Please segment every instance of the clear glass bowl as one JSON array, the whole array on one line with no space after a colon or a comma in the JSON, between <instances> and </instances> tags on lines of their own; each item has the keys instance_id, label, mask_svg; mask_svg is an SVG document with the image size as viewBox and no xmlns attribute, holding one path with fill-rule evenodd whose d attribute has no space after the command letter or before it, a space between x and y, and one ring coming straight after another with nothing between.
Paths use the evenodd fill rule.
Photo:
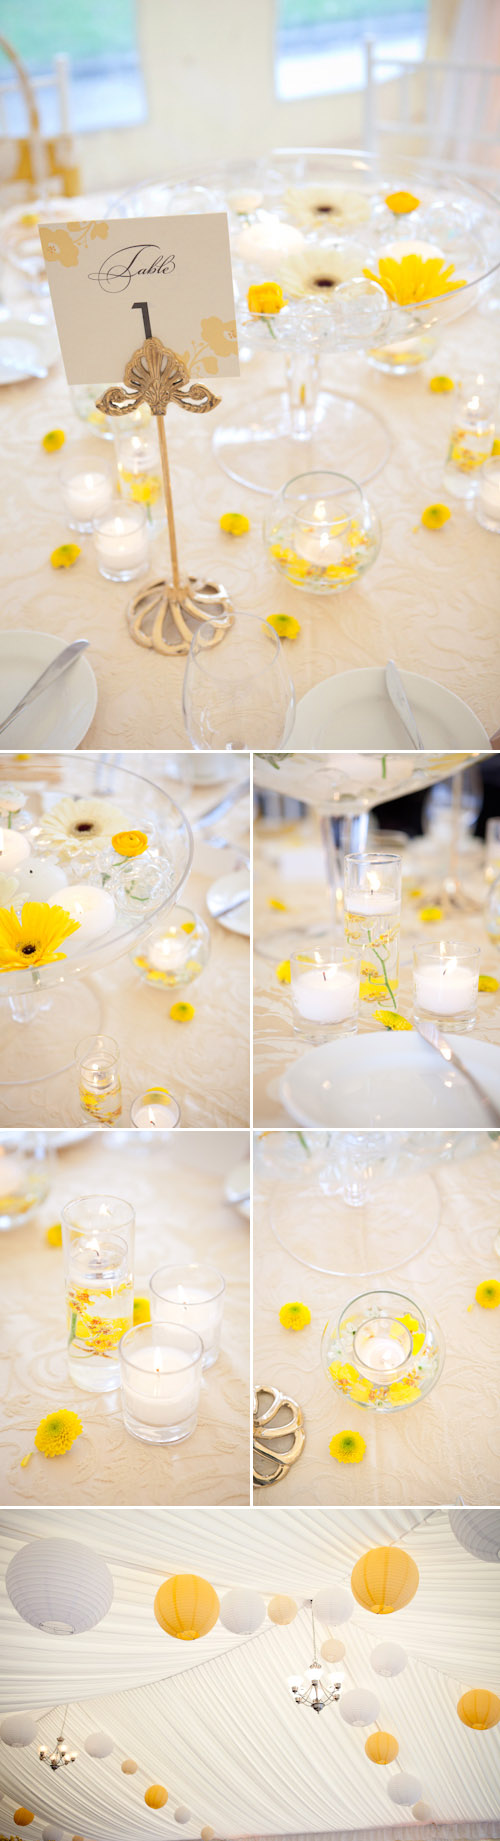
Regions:
<instances>
[{"instance_id":1,"label":"clear glass bowl","mask_svg":"<svg viewBox=\"0 0 500 1841\"><path fill-rule=\"evenodd\" d=\"M204 920L192 910L178 904L170 910L167 921L161 929L156 929L143 944L139 954L134 954L132 962L139 970L144 981L159 990L185 986L195 981L201 974L209 959L211 943L209 930Z\"/></svg>"},{"instance_id":2,"label":"clear glass bowl","mask_svg":"<svg viewBox=\"0 0 500 1841\"><path fill-rule=\"evenodd\" d=\"M400 1411L426 1397L438 1380L444 1363L445 1347L441 1330L435 1321L407 1296L392 1291L374 1291L362 1294L347 1304L338 1315L328 1321L323 1332L321 1351L324 1370L334 1389L358 1405L380 1413Z\"/></svg>"},{"instance_id":3,"label":"clear glass bowl","mask_svg":"<svg viewBox=\"0 0 500 1841\"><path fill-rule=\"evenodd\" d=\"M265 523L264 532L270 561L280 574L295 587L318 594L331 595L349 588L375 561L380 547L381 533L379 521L357 483L339 473L317 471L298 475L287 483L276 497L270 514Z\"/></svg>"}]
</instances>

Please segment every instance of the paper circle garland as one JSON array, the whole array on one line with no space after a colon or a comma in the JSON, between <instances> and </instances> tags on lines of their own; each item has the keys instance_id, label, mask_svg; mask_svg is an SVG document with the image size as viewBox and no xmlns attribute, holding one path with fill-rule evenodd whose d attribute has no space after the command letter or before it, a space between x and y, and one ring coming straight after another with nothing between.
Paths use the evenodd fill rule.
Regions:
<instances>
[{"instance_id":1,"label":"paper circle garland","mask_svg":"<svg viewBox=\"0 0 500 1841\"><path fill-rule=\"evenodd\" d=\"M138 1769L138 1764L133 1759L125 1759L121 1765L121 1771L127 1775L132 1775L136 1773Z\"/></svg>"},{"instance_id":2,"label":"paper circle garland","mask_svg":"<svg viewBox=\"0 0 500 1841\"><path fill-rule=\"evenodd\" d=\"M214 1841L215 1831L210 1825L205 1825L201 1830L201 1841Z\"/></svg>"},{"instance_id":3,"label":"paper circle garland","mask_svg":"<svg viewBox=\"0 0 500 1841\"><path fill-rule=\"evenodd\" d=\"M341 1625L350 1619L354 1611L354 1605L350 1593L341 1587L334 1585L322 1588L314 1597L312 1602L314 1614L317 1619L328 1624Z\"/></svg>"},{"instance_id":4,"label":"paper circle garland","mask_svg":"<svg viewBox=\"0 0 500 1841\"><path fill-rule=\"evenodd\" d=\"M297 1617L298 1608L294 1599L283 1595L277 1595L270 1600L267 1609L267 1613L271 1622L277 1625L284 1626L290 1624Z\"/></svg>"},{"instance_id":5,"label":"paper circle garland","mask_svg":"<svg viewBox=\"0 0 500 1841\"><path fill-rule=\"evenodd\" d=\"M0 1725L0 1739L10 1747L25 1747L31 1744L36 1738L36 1724L32 1717L29 1713L15 1713L5 1718Z\"/></svg>"},{"instance_id":6,"label":"paper circle garland","mask_svg":"<svg viewBox=\"0 0 500 1841\"><path fill-rule=\"evenodd\" d=\"M153 1809L159 1809L163 1807L168 1800L168 1792L161 1784L156 1784L149 1787L145 1793L144 1800L147 1806Z\"/></svg>"},{"instance_id":7,"label":"paper circle garland","mask_svg":"<svg viewBox=\"0 0 500 1841\"><path fill-rule=\"evenodd\" d=\"M413 1598L418 1588L419 1574L415 1561L401 1548L393 1546L373 1548L356 1563L351 1578L351 1587L356 1601L364 1608L378 1615L390 1614L406 1606Z\"/></svg>"},{"instance_id":8,"label":"paper circle garland","mask_svg":"<svg viewBox=\"0 0 500 1841\"><path fill-rule=\"evenodd\" d=\"M259 1594L247 1588L235 1588L226 1594L220 1603L220 1622L226 1629L235 1634L244 1635L253 1634L265 1622L266 1608L263 1600Z\"/></svg>"},{"instance_id":9,"label":"paper circle garland","mask_svg":"<svg viewBox=\"0 0 500 1841\"><path fill-rule=\"evenodd\" d=\"M471 1689L462 1696L457 1706L457 1713L463 1724L473 1730L480 1731L491 1729L500 1722L500 1698L489 1690Z\"/></svg>"},{"instance_id":10,"label":"paper circle garland","mask_svg":"<svg viewBox=\"0 0 500 1841\"><path fill-rule=\"evenodd\" d=\"M114 1748L112 1739L104 1731L96 1731L88 1736L84 1743L85 1749L90 1756L99 1759L103 1759L110 1755Z\"/></svg>"},{"instance_id":11,"label":"paper circle garland","mask_svg":"<svg viewBox=\"0 0 500 1841\"><path fill-rule=\"evenodd\" d=\"M396 1776L392 1778L388 1788L388 1793L392 1801L402 1806L413 1805L421 1796L421 1785L418 1779L408 1773L398 1772Z\"/></svg>"},{"instance_id":12,"label":"paper circle garland","mask_svg":"<svg viewBox=\"0 0 500 1841\"><path fill-rule=\"evenodd\" d=\"M379 1706L377 1698L371 1691L360 1689L354 1689L345 1694L340 1701L340 1710L342 1718L351 1726L365 1726L373 1723L378 1718Z\"/></svg>"},{"instance_id":13,"label":"paper circle garland","mask_svg":"<svg viewBox=\"0 0 500 1841\"><path fill-rule=\"evenodd\" d=\"M181 1804L174 1812L174 1820L181 1825L187 1823L191 1818L191 1813L189 1809L186 1805Z\"/></svg>"},{"instance_id":14,"label":"paper circle garland","mask_svg":"<svg viewBox=\"0 0 500 1841\"><path fill-rule=\"evenodd\" d=\"M430 1805L423 1801L418 1801L412 1808L412 1816L418 1821L425 1823L432 1820L432 1810Z\"/></svg>"},{"instance_id":15,"label":"paper circle garland","mask_svg":"<svg viewBox=\"0 0 500 1841\"><path fill-rule=\"evenodd\" d=\"M56 1827L47 1827L42 1830L42 1841L63 1841L63 1830Z\"/></svg>"},{"instance_id":16,"label":"paper circle garland","mask_svg":"<svg viewBox=\"0 0 500 1841\"><path fill-rule=\"evenodd\" d=\"M375 1672L381 1676L387 1678L395 1677L407 1667L408 1657L406 1652L400 1645L387 1643L377 1646L370 1656L371 1665Z\"/></svg>"},{"instance_id":17,"label":"paper circle garland","mask_svg":"<svg viewBox=\"0 0 500 1841\"><path fill-rule=\"evenodd\" d=\"M14 1608L26 1623L52 1634L70 1635L93 1629L109 1611L113 1597L113 1581L107 1565L98 1553L79 1542L63 1539L36 1539L24 1546L11 1558L6 1575L6 1589Z\"/></svg>"},{"instance_id":18,"label":"paper circle garland","mask_svg":"<svg viewBox=\"0 0 500 1841\"><path fill-rule=\"evenodd\" d=\"M33 1813L23 1807L21 1807L14 1811L14 1822L20 1827L29 1826L35 1818Z\"/></svg>"},{"instance_id":19,"label":"paper circle garland","mask_svg":"<svg viewBox=\"0 0 500 1841\"><path fill-rule=\"evenodd\" d=\"M365 1752L370 1760L380 1765L386 1765L391 1762L397 1757L399 1750L399 1745L397 1740L392 1734L378 1730L376 1733L369 1736L365 1743Z\"/></svg>"},{"instance_id":20,"label":"paper circle garland","mask_svg":"<svg viewBox=\"0 0 500 1841\"><path fill-rule=\"evenodd\" d=\"M181 1640L196 1640L209 1632L217 1621L220 1607L218 1597L213 1587L205 1580L195 1575L173 1575L162 1583L156 1595L154 1603L154 1614L162 1629L168 1634Z\"/></svg>"},{"instance_id":21,"label":"paper circle garland","mask_svg":"<svg viewBox=\"0 0 500 1841\"><path fill-rule=\"evenodd\" d=\"M341 1661L345 1655L345 1646L340 1639L328 1637L322 1644L320 1652L323 1660L332 1663Z\"/></svg>"},{"instance_id":22,"label":"paper circle garland","mask_svg":"<svg viewBox=\"0 0 500 1841\"><path fill-rule=\"evenodd\" d=\"M455 1537L461 1546L474 1557L485 1562L500 1562L500 1509L471 1510L452 1509L448 1512L450 1526Z\"/></svg>"}]
</instances>

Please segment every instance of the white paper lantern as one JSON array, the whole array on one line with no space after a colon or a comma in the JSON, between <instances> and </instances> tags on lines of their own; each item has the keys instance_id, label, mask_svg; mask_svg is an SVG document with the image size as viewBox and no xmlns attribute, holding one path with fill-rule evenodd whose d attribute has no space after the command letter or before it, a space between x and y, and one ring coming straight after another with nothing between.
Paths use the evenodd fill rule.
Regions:
<instances>
[{"instance_id":1,"label":"white paper lantern","mask_svg":"<svg viewBox=\"0 0 500 1841\"><path fill-rule=\"evenodd\" d=\"M477 1559L487 1562L500 1562L500 1510L491 1509L479 1510L467 1510L461 1509L448 1510L450 1526L455 1537L461 1546Z\"/></svg>"},{"instance_id":2,"label":"white paper lantern","mask_svg":"<svg viewBox=\"0 0 500 1841\"><path fill-rule=\"evenodd\" d=\"M106 1563L93 1549L75 1541L55 1538L35 1540L22 1547L11 1560L6 1573L6 1587L10 1600L23 1621L48 1633L66 1635L82 1632L93 1628L107 1615L113 1599L113 1581Z\"/></svg>"},{"instance_id":3,"label":"white paper lantern","mask_svg":"<svg viewBox=\"0 0 500 1841\"><path fill-rule=\"evenodd\" d=\"M365 1726L373 1723L377 1720L379 1711L379 1703L376 1696L371 1691L360 1689L354 1689L345 1694L342 1698L340 1704L340 1711L343 1718L350 1726ZM414 1794L419 1795L419 1788Z\"/></svg>"},{"instance_id":4,"label":"white paper lantern","mask_svg":"<svg viewBox=\"0 0 500 1841\"><path fill-rule=\"evenodd\" d=\"M415 1819L421 1823L425 1823L432 1820L432 1813L431 1806L422 1800L412 1806L412 1814Z\"/></svg>"},{"instance_id":5,"label":"white paper lantern","mask_svg":"<svg viewBox=\"0 0 500 1841\"><path fill-rule=\"evenodd\" d=\"M182 1825L190 1821L191 1819L191 1813L189 1809L186 1805L182 1804L174 1811L174 1820L178 1823Z\"/></svg>"},{"instance_id":6,"label":"white paper lantern","mask_svg":"<svg viewBox=\"0 0 500 1841\"><path fill-rule=\"evenodd\" d=\"M85 1742L85 1749L90 1756L99 1759L105 1759L113 1750L113 1742L109 1736L104 1731L98 1731L89 1735Z\"/></svg>"},{"instance_id":7,"label":"white paper lantern","mask_svg":"<svg viewBox=\"0 0 500 1841\"><path fill-rule=\"evenodd\" d=\"M399 1645L391 1643L384 1643L377 1646L371 1655L370 1659L372 1667L376 1673L383 1677L391 1678L399 1674L407 1666L408 1658L406 1651Z\"/></svg>"},{"instance_id":8,"label":"white paper lantern","mask_svg":"<svg viewBox=\"0 0 500 1841\"><path fill-rule=\"evenodd\" d=\"M327 1624L341 1625L350 1619L354 1611L354 1600L351 1593L340 1587L333 1585L321 1589L313 1599L313 1611L316 1618Z\"/></svg>"},{"instance_id":9,"label":"white paper lantern","mask_svg":"<svg viewBox=\"0 0 500 1841\"><path fill-rule=\"evenodd\" d=\"M0 1726L0 1739L10 1747L27 1747L35 1740L37 1730L35 1722L30 1713L15 1713L5 1718Z\"/></svg>"},{"instance_id":10,"label":"white paper lantern","mask_svg":"<svg viewBox=\"0 0 500 1841\"><path fill-rule=\"evenodd\" d=\"M263 1599L255 1592L246 1588L235 1588L227 1593L222 1600L220 1606L220 1621L225 1628L233 1633L241 1635L254 1633L263 1624L266 1614L266 1609Z\"/></svg>"},{"instance_id":11,"label":"white paper lantern","mask_svg":"<svg viewBox=\"0 0 500 1841\"><path fill-rule=\"evenodd\" d=\"M57 1827L47 1826L42 1831L42 1841L63 1841L63 1830Z\"/></svg>"},{"instance_id":12,"label":"white paper lantern","mask_svg":"<svg viewBox=\"0 0 500 1841\"><path fill-rule=\"evenodd\" d=\"M322 1659L330 1663L340 1662L345 1655L345 1646L340 1639L334 1638L328 1638L322 1643L320 1652Z\"/></svg>"},{"instance_id":13,"label":"white paper lantern","mask_svg":"<svg viewBox=\"0 0 500 1841\"><path fill-rule=\"evenodd\" d=\"M421 1782L415 1777L405 1772L399 1772L392 1778L388 1788L389 1796L394 1803L401 1805L412 1805L420 1799L421 1793Z\"/></svg>"}]
</instances>

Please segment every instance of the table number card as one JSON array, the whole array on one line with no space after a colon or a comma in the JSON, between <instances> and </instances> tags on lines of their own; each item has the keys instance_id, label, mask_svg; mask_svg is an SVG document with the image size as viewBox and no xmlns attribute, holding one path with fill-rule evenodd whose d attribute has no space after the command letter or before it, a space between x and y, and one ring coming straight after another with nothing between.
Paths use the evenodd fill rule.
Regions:
<instances>
[{"instance_id":1,"label":"table number card","mask_svg":"<svg viewBox=\"0 0 500 1841\"><path fill-rule=\"evenodd\" d=\"M237 340L227 218L223 212L147 219L116 219L40 226L40 234L67 379L70 384L92 383L95 379L113 383L122 378L127 362L146 337L155 336L183 359L190 376L233 376L239 373Z\"/></svg>"}]
</instances>

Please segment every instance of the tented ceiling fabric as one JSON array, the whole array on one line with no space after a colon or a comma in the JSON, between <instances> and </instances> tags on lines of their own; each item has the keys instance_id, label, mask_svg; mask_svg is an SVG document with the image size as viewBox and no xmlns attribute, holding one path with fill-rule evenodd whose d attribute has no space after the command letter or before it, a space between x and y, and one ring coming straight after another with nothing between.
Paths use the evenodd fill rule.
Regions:
<instances>
[{"instance_id":1,"label":"tented ceiling fabric","mask_svg":"<svg viewBox=\"0 0 500 1841\"><path fill-rule=\"evenodd\" d=\"M195 1841L203 1824L210 1823L218 1837L355 1836L357 1841L401 1841L410 1830L416 1841L430 1833L390 1801L387 1787L399 1766L377 1767L364 1754L366 1731L349 1727L333 1705L319 1717L293 1704L286 1677L307 1667L312 1654L308 1598L328 1582L348 1587L354 1562L371 1546L401 1539L420 1567L420 1588L409 1607L382 1621L357 1606L340 1633L346 1647L346 1687L368 1687L379 1696L379 1725L398 1736L400 1768L416 1776L444 1839L500 1837L500 1726L487 1734L469 1732L457 1718L456 1703L466 1687L490 1687L499 1693L500 1566L476 1560L455 1541L445 1511L262 1509L13 1511L0 1521L0 1558L2 1578L11 1557L28 1539L59 1536L81 1540L105 1557L114 1578L114 1600L110 1612L96 1630L74 1637L52 1637L21 1622L3 1589L0 1599L0 1637L3 1661L0 1700L2 1713L31 1709L40 1717L39 1738L53 1743L67 1701L66 1737L79 1754L76 1764L54 1774L38 1760L36 1745L17 1751L0 1744L0 1831L13 1833L13 1809L22 1803L37 1815L28 1832L34 1841L50 1823L89 1841L139 1841L153 1833L162 1841ZM232 1636L219 1624L200 1641L184 1644L165 1636L154 1619L153 1600L160 1581L178 1570L203 1574L222 1596L231 1586L248 1585L263 1594L290 1593L302 1606L296 1621L284 1628L267 1624L250 1639ZM390 1681L375 1675L369 1655L382 1639L400 1642L411 1658L404 1672ZM112 1737L115 1749L104 1761L91 1758L84 1750L85 1737L101 1728ZM147 1785L160 1782L169 1790L169 1803L154 1815L143 1803ZM181 1829L172 1817L180 1802L189 1805L193 1820ZM138 1760L138 1773L126 1777L119 1766L126 1756Z\"/></svg>"}]
</instances>

